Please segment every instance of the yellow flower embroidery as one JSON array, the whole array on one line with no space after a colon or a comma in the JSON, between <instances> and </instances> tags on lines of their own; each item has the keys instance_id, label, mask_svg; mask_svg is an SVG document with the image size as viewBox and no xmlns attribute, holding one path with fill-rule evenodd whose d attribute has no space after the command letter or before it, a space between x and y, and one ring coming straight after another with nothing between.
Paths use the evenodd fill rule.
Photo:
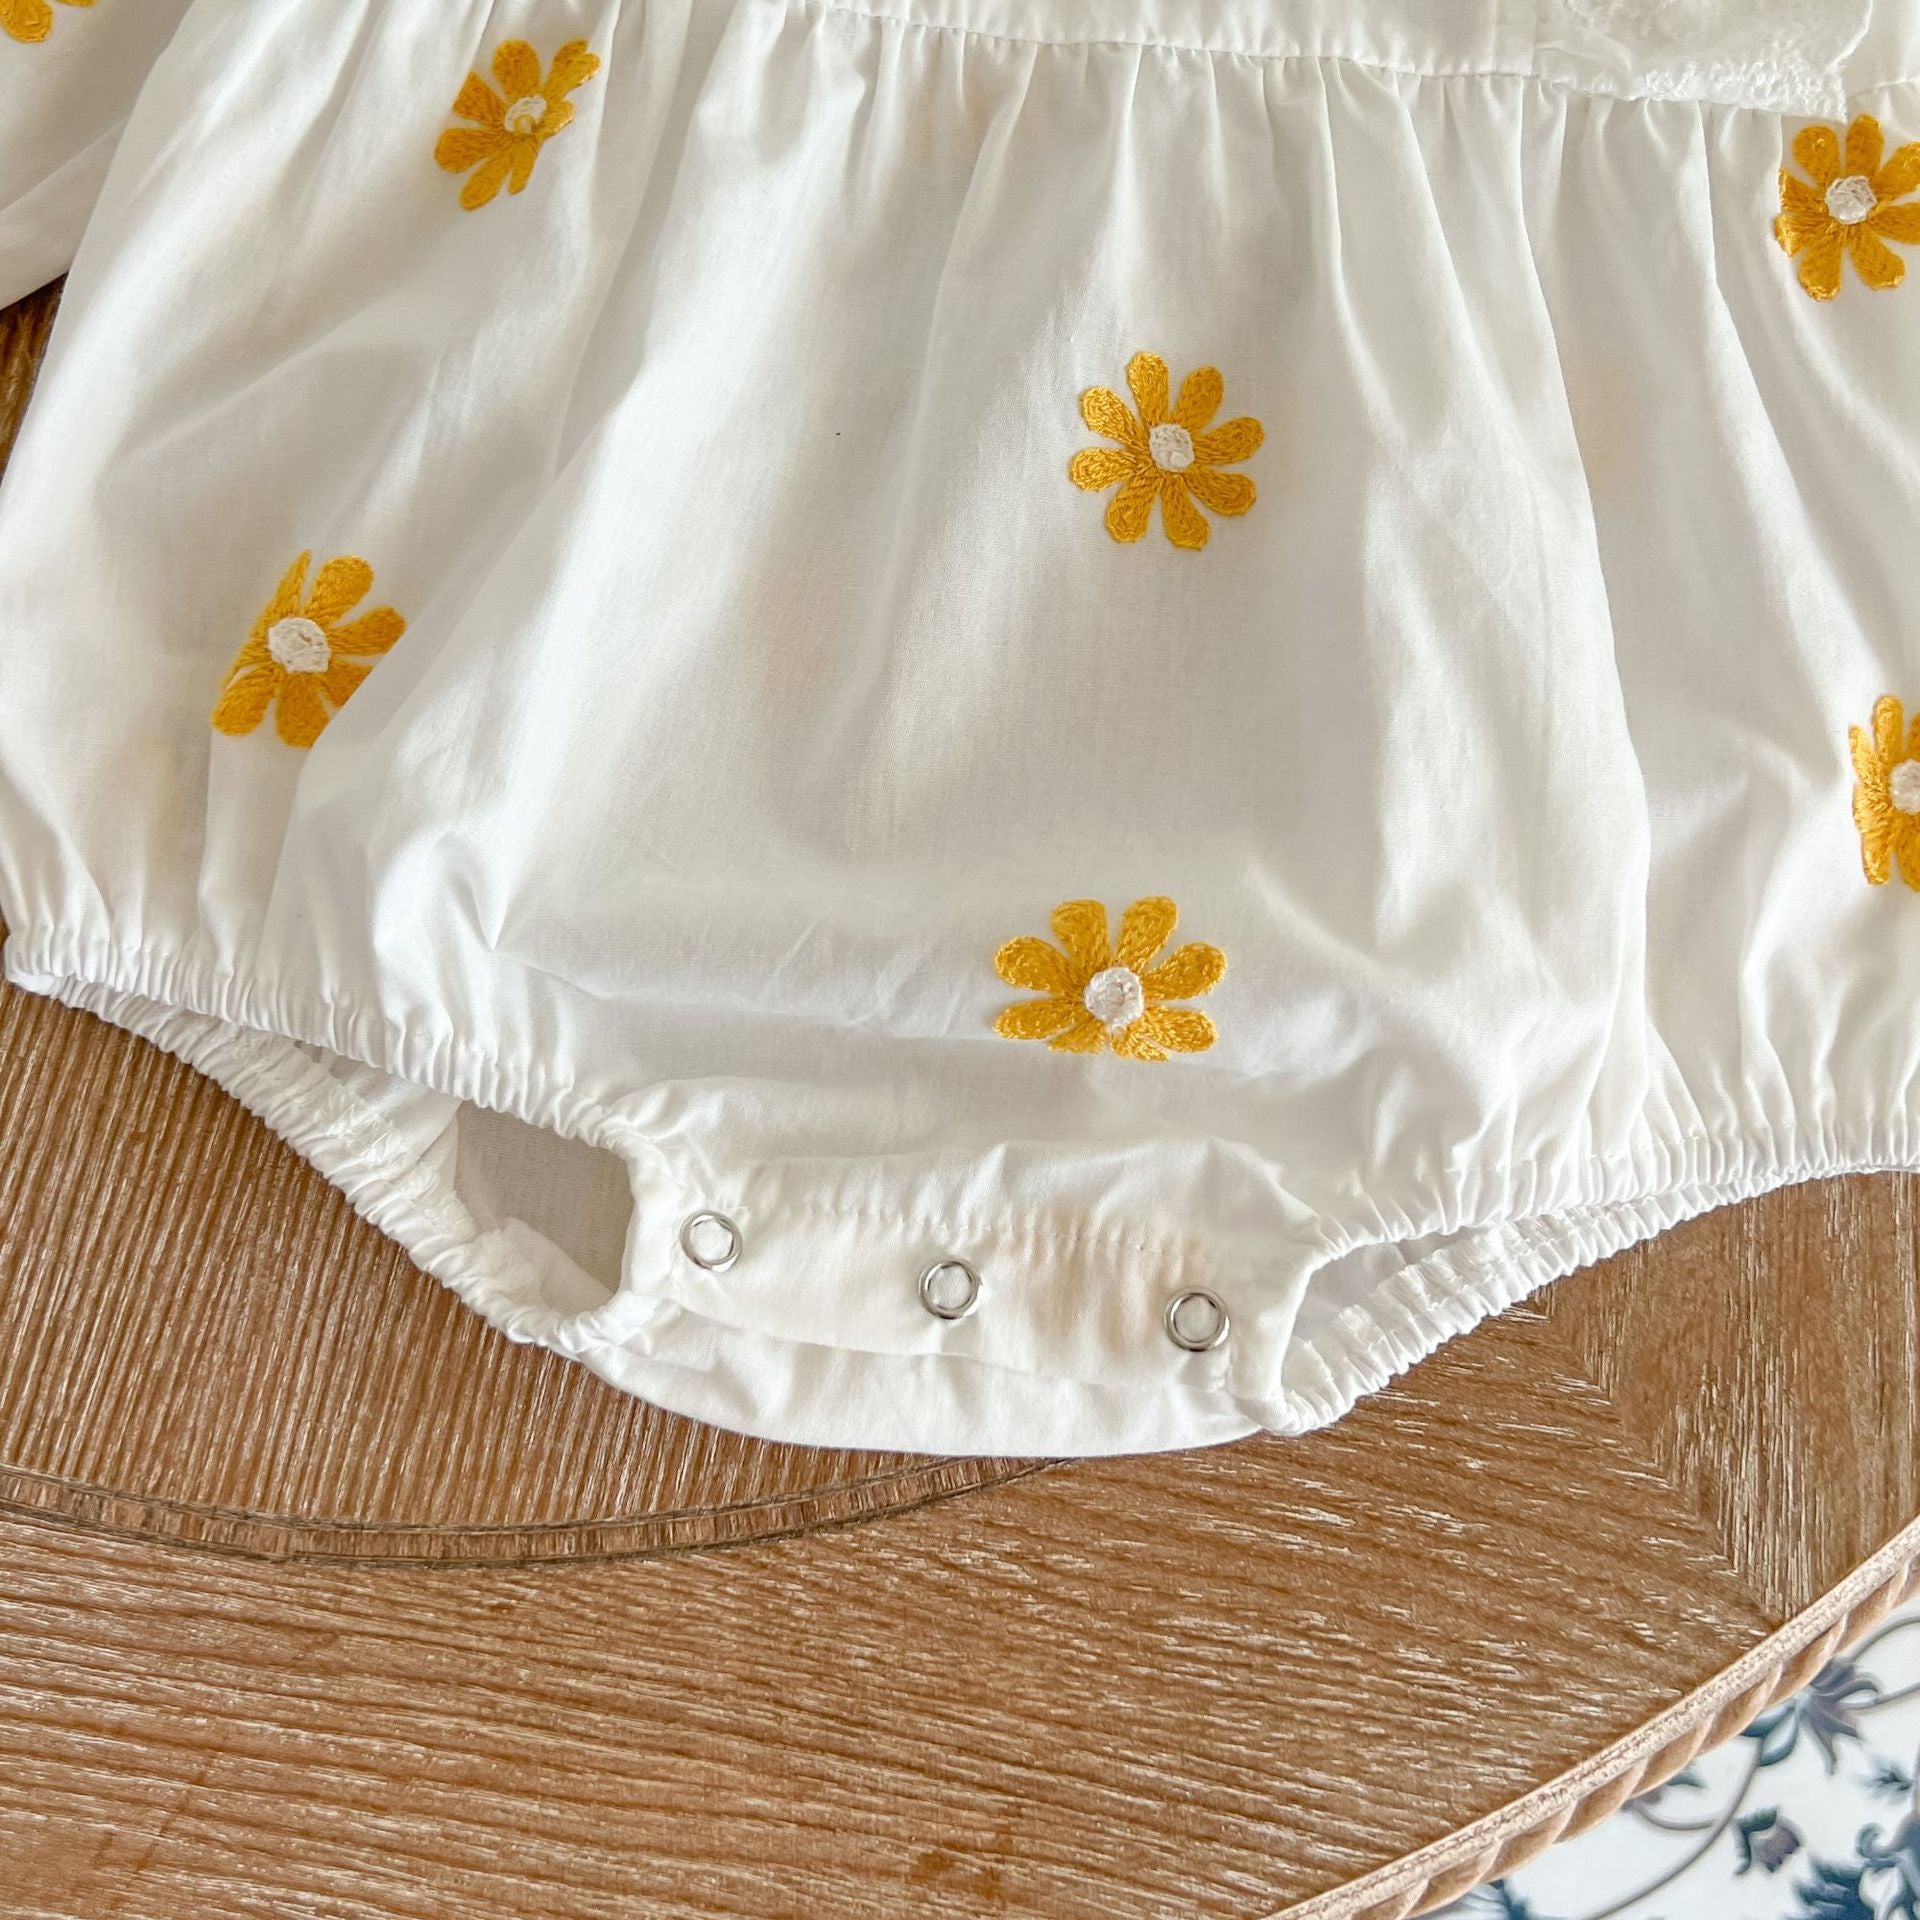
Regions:
<instances>
[{"instance_id":1,"label":"yellow flower embroidery","mask_svg":"<svg viewBox=\"0 0 1920 1920\"><path fill-rule=\"evenodd\" d=\"M470 73L454 104L453 113L477 125L446 130L437 144L436 159L442 169L459 174L473 170L460 195L461 206L474 211L493 200L504 182L514 195L526 188L542 146L571 122L575 108L567 96L593 76L601 63L582 40L561 46L544 81L538 53L525 41L509 40L496 49L492 64L501 92L476 73Z\"/></svg>"},{"instance_id":2,"label":"yellow flower embroidery","mask_svg":"<svg viewBox=\"0 0 1920 1920\"><path fill-rule=\"evenodd\" d=\"M1783 169L1780 176L1782 210L1773 225L1777 241L1788 254L1800 256L1799 280L1813 299L1831 300L1840 288L1843 257L1850 255L1859 278L1870 287L1884 289L1900 284L1906 264L1883 243L1920 244L1920 203L1891 204L1920 188L1920 143L1905 144L1883 163L1883 132L1875 117L1862 113L1848 128L1843 149L1833 128L1818 124L1803 128L1793 141L1793 156L1811 177L1812 185Z\"/></svg>"},{"instance_id":3,"label":"yellow flower embroidery","mask_svg":"<svg viewBox=\"0 0 1920 1920\"><path fill-rule=\"evenodd\" d=\"M55 20L49 0L0 0L0 30L16 41L30 43L45 41L51 33ZM79 7L91 7L95 0L61 0L61 4Z\"/></svg>"},{"instance_id":4,"label":"yellow flower embroidery","mask_svg":"<svg viewBox=\"0 0 1920 1920\"><path fill-rule=\"evenodd\" d=\"M365 560L349 556L333 559L319 569L309 595L304 591L311 554L303 552L281 581L231 666L212 716L213 727L226 734L245 735L256 729L277 700L276 728L282 740L295 747L310 747L371 670L372 660L386 653L405 631L405 621L392 607L377 607L345 626L339 623L371 590L375 572Z\"/></svg>"},{"instance_id":5,"label":"yellow flower embroidery","mask_svg":"<svg viewBox=\"0 0 1920 1920\"><path fill-rule=\"evenodd\" d=\"M1891 695L1880 698L1873 710L1871 735L1857 727L1850 728L1850 748L1856 779L1853 797L1853 816L1860 835L1864 871L1871 885L1887 884L1896 855L1902 876L1908 887L1920 892L1920 713L1908 731L1901 702Z\"/></svg>"},{"instance_id":6,"label":"yellow flower embroidery","mask_svg":"<svg viewBox=\"0 0 1920 1920\"><path fill-rule=\"evenodd\" d=\"M1172 899L1153 897L1134 902L1123 915L1117 940L1109 945L1107 909L1097 900L1070 901L1055 908L1050 925L1064 952L1036 936L1021 936L1002 945L995 958L996 973L1009 985L1039 991L1048 997L1009 1005L995 1018L995 1031L1006 1038L1044 1040L1055 1050L1096 1054L1105 1047L1132 1059L1160 1061L1171 1052L1198 1053L1214 1045L1217 1031L1206 1014L1165 1004L1210 993L1226 971L1226 957L1210 944L1185 944L1155 968L1151 963L1175 931L1178 911Z\"/></svg>"},{"instance_id":7,"label":"yellow flower embroidery","mask_svg":"<svg viewBox=\"0 0 1920 1920\"><path fill-rule=\"evenodd\" d=\"M1170 409L1168 367L1158 356L1142 352L1129 361L1127 377L1138 415L1107 387L1089 388L1081 397L1081 415L1089 428L1119 443L1119 449L1088 448L1073 456L1068 475L1084 491L1121 487L1107 508L1104 524L1115 542L1136 542L1148 529L1154 500L1160 500L1163 528L1174 545L1198 551L1208 543L1209 524L1194 502L1224 516L1244 515L1256 501L1255 483L1245 475L1222 472L1221 467L1248 459L1263 443L1261 422L1246 416L1207 430L1223 399L1223 379L1217 368L1203 367L1188 375Z\"/></svg>"}]
</instances>

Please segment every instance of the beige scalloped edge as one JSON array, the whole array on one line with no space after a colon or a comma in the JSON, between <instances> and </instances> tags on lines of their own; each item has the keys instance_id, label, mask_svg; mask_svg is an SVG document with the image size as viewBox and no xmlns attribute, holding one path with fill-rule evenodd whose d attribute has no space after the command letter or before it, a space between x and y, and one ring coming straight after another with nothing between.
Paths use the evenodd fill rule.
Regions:
<instances>
[{"instance_id":1,"label":"beige scalloped edge","mask_svg":"<svg viewBox=\"0 0 1920 1920\"><path fill-rule=\"evenodd\" d=\"M1632 1798L1670 1777L1703 1751L1733 1737L1768 1707L1798 1691L1838 1652L1871 1628L1920 1586L1920 1519L1903 1529L1844 1580L1720 1673L1621 1740L1532 1792L1446 1838L1346 1885L1288 1907L1271 1920L1410 1920L1534 1859L1558 1841L1592 1827Z\"/></svg>"}]
</instances>

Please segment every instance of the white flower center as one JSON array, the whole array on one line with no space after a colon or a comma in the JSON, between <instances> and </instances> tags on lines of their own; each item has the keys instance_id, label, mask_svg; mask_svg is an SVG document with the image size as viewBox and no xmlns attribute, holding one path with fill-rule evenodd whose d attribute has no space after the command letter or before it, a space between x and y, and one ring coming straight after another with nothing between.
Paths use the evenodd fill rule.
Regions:
<instances>
[{"instance_id":1,"label":"white flower center","mask_svg":"<svg viewBox=\"0 0 1920 1920\"><path fill-rule=\"evenodd\" d=\"M1195 453L1192 438L1188 430L1177 423L1168 422L1154 426L1149 433L1149 448L1154 463L1164 471L1182 472L1194 465Z\"/></svg>"},{"instance_id":2,"label":"white flower center","mask_svg":"<svg viewBox=\"0 0 1920 1920\"><path fill-rule=\"evenodd\" d=\"M267 644L270 654L283 668L296 673L323 673L331 663L331 650L323 630L313 621L305 617L289 617L276 622L267 633Z\"/></svg>"},{"instance_id":3,"label":"white flower center","mask_svg":"<svg viewBox=\"0 0 1920 1920\"><path fill-rule=\"evenodd\" d=\"M518 98L506 110L503 121L506 130L517 136L526 136L537 132L546 117L548 103L542 96L535 95Z\"/></svg>"},{"instance_id":4,"label":"white flower center","mask_svg":"<svg viewBox=\"0 0 1920 1920\"><path fill-rule=\"evenodd\" d=\"M1825 202L1828 212L1837 222L1847 225L1855 225L1864 221L1877 205L1877 198L1867 177L1858 173L1835 178L1825 189Z\"/></svg>"},{"instance_id":5,"label":"white flower center","mask_svg":"<svg viewBox=\"0 0 1920 1920\"><path fill-rule=\"evenodd\" d=\"M1089 981L1084 992L1083 1003L1089 1013L1111 1031L1131 1025L1145 1011L1145 995L1141 980L1131 969L1115 966L1096 973Z\"/></svg>"},{"instance_id":6,"label":"white flower center","mask_svg":"<svg viewBox=\"0 0 1920 1920\"><path fill-rule=\"evenodd\" d=\"M1903 813L1920 815L1920 760L1908 759L1898 763L1891 769L1888 780L1889 796L1894 807Z\"/></svg>"}]
</instances>

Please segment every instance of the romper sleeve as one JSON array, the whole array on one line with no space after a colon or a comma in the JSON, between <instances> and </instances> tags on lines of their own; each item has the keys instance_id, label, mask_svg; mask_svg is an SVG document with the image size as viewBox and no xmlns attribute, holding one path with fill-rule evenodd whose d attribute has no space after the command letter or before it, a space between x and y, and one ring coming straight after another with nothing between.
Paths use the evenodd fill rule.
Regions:
<instances>
[{"instance_id":1,"label":"romper sleeve","mask_svg":"<svg viewBox=\"0 0 1920 1920\"><path fill-rule=\"evenodd\" d=\"M192 0L28 0L0 0L0 307L9 304L66 271L100 189L119 135L147 74L167 44Z\"/></svg>"}]
</instances>

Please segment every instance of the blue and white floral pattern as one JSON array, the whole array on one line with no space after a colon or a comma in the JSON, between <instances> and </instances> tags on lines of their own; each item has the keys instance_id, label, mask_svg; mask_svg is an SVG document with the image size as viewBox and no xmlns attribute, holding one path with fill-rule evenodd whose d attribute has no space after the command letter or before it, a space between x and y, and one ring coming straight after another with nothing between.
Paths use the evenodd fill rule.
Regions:
<instances>
[{"instance_id":1,"label":"blue and white floral pattern","mask_svg":"<svg viewBox=\"0 0 1920 1920\"><path fill-rule=\"evenodd\" d=\"M1895 1613L1847 1655L1828 1664L1800 1694L1760 1715L1744 1733L1584 1834L1440 1911L1456 1920L1920 1920L1920 1602Z\"/></svg>"}]
</instances>

